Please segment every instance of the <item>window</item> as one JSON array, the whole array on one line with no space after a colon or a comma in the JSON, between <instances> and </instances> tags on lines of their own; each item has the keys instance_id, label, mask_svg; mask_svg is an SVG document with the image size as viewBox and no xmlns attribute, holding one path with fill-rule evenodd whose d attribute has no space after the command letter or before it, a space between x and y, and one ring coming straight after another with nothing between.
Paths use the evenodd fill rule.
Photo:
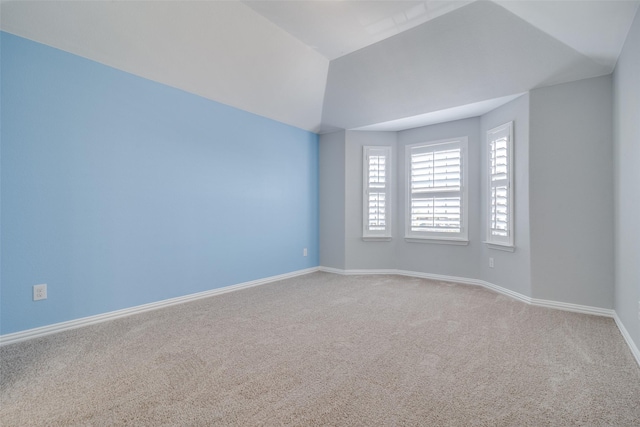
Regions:
<instances>
[{"instance_id":1,"label":"window","mask_svg":"<svg viewBox=\"0 0 640 427\"><path fill-rule=\"evenodd\" d=\"M504 246L513 246L514 242L513 229L513 188L512 184L513 154L513 144L512 139L513 121L490 130L487 133L489 186L488 191L488 230L487 243Z\"/></svg>"},{"instance_id":2,"label":"window","mask_svg":"<svg viewBox=\"0 0 640 427\"><path fill-rule=\"evenodd\" d=\"M467 242L468 238L467 221L467 137L456 139L406 146L407 188L406 223L406 238L429 239Z\"/></svg>"},{"instance_id":3,"label":"window","mask_svg":"<svg viewBox=\"0 0 640 427\"><path fill-rule=\"evenodd\" d=\"M387 240L391 238L391 228L390 209L391 205L390 180L390 168L391 148L378 146L365 146L363 149L363 168L364 174L363 179L363 238L370 240Z\"/></svg>"}]
</instances>

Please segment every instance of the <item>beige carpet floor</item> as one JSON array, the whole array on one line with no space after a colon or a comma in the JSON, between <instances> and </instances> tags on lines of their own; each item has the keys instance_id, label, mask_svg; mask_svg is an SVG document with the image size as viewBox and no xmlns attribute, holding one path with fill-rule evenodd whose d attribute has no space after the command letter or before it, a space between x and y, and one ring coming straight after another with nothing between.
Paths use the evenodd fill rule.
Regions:
<instances>
[{"instance_id":1,"label":"beige carpet floor","mask_svg":"<svg viewBox=\"0 0 640 427\"><path fill-rule=\"evenodd\" d=\"M612 319L529 306L482 288L399 276L340 276L324 273L312 274L1 347L1 426L57 425L176 425L265 426L635 426L640 426L640 370Z\"/></svg>"}]
</instances>

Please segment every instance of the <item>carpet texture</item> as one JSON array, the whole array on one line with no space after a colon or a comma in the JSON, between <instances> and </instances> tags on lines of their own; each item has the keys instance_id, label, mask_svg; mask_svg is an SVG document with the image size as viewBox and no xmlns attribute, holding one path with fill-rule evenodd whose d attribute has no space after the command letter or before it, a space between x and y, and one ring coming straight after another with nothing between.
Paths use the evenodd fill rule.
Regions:
<instances>
[{"instance_id":1,"label":"carpet texture","mask_svg":"<svg viewBox=\"0 0 640 427\"><path fill-rule=\"evenodd\" d=\"M397 276L341 276L325 273L312 274L204 299L7 346L0 348L1 366L0 425L5 426L50 425L183 425L260 426L283 425L312 426L640 426L640 370L612 319L533 307L479 287Z\"/></svg>"}]
</instances>

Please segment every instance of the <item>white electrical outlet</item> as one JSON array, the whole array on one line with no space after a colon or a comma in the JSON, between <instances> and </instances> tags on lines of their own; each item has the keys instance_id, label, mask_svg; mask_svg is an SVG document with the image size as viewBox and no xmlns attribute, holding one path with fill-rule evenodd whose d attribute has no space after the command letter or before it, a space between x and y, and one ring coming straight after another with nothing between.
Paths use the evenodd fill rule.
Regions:
<instances>
[{"instance_id":1,"label":"white electrical outlet","mask_svg":"<svg viewBox=\"0 0 640 427\"><path fill-rule=\"evenodd\" d=\"M47 299L47 284L40 284L38 285L34 285L33 288L33 299L34 301Z\"/></svg>"},{"instance_id":2,"label":"white electrical outlet","mask_svg":"<svg viewBox=\"0 0 640 427\"><path fill-rule=\"evenodd\" d=\"M303 248L303 255L305 258L308 254L307 248Z\"/></svg>"},{"instance_id":3,"label":"white electrical outlet","mask_svg":"<svg viewBox=\"0 0 640 427\"><path fill-rule=\"evenodd\" d=\"M489 266L490 268L494 268L494 258L489 258Z\"/></svg>"}]
</instances>

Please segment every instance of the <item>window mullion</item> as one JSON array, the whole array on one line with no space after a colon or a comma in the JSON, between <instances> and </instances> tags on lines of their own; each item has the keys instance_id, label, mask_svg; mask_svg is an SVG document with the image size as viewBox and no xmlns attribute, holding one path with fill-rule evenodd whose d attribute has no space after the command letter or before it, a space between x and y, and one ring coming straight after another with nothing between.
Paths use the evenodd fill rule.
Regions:
<instances>
[{"instance_id":1,"label":"window mullion","mask_svg":"<svg viewBox=\"0 0 640 427\"><path fill-rule=\"evenodd\" d=\"M467 235L466 218L466 158L466 147L467 141L466 137L459 139L407 146L407 187L406 230L407 238L466 239Z\"/></svg>"}]
</instances>

